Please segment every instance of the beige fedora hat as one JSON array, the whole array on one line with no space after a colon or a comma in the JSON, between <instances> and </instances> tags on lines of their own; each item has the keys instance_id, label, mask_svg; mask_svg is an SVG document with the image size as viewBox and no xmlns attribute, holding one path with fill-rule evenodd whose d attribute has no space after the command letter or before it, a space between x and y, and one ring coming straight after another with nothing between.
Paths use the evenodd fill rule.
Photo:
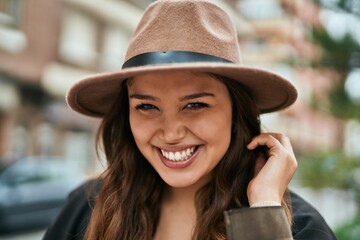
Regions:
<instances>
[{"instance_id":1,"label":"beige fedora hat","mask_svg":"<svg viewBox=\"0 0 360 240\"><path fill-rule=\"evenodd\" d=\"M212 3L204 0L158 0L148 7L132 37L122 68L117 71L90 76L74 84L68 92L66 99L71 109L88 116L101 117L108 112L113 102L117 99L122 81L128 78L144 73L180 70L196 72L205 72L224 76L239 81L249 92L262 113L272 112L286 108L296 100L297 92L294 86L286 79L274 73L256 68L247 67L241 64L239 45L235 28L226 12Z\"/></svg>"}]
</instances>

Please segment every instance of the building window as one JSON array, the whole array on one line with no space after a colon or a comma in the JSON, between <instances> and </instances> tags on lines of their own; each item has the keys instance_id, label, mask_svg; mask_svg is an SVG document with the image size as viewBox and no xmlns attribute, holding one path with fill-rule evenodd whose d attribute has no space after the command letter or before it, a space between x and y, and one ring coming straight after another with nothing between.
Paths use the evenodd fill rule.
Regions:
<instances>
[{"instance_id":1,"label":"building window","mask_svg":"<svg viewBox=\"0 0 360 240\"><path fill-rule=\"evenodd\" d=\"M122 64L123 64L126 52L126 46L128 46L130 37L131 37L129 33L120 28L111 25L107 25L103 30L101 52L100 66L101 70L105 71L109 71L114 70L121 68Z\"/></svg>"},{"instance_id":2,"label":"building window","mask_svg":"<svg viewBox=\"0 0 360 240\"><path fill-rule=\"evenodd\" d=\"M68 9L64 14L62 25L62 33L60 43L60 55L63 60L68 63L88 69L92 69L96 68L97 59L98 55L97 46L97 41L98 29L96 20L91 18L85 14L72 9Z\"/></svg>"},{"instance_id":3,"label":"building window","mask_svg":"<svg viewBox=\"0 0 360 240\"><path fill-rule=\"evenodd\" d=\"M20 24L21 3L21 0L1 0L0 3L0 24L3 25L14 28L18 28Z\"/></svg>"},{"instance_id":4,"label":"building window","mask_svg":"<svg viewBox=\"0 0 360 240\"><path fill-rule=\"evenodd\" d=\"M0 0L0 50L11 53L20 53L26 48L27 44L27 40L25 34L20 30L21 10L21 0Z\"/></svg>"}]
</instances>

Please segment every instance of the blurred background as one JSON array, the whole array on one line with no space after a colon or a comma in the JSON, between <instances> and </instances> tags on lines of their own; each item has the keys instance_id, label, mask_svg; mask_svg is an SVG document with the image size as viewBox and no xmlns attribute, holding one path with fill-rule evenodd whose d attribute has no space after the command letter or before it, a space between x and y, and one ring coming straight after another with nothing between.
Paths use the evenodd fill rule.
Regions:
<instances>
[{"instance_id":1,"label":"blurred background","mask_svg":"<svg viewBox=\"0 0 360 240\"><path fill-rule=\"evenodd\" d=\"M64 97L69 86L88 74L114 70L121 68L128 42L144 10L152 0L0 0L0 239L40 239L46 226L51 223L61 207L68 192L84 180L100 173L104 168L104 163L95 153L95 135L99 120L73 113L67 108ZM360 11L360 0L213 0L231 15L237 29L244 64L275 71L291 80L299 90L299 99L292 107L279 113L262 115L264 130L282 132L290 137L299 162L299 169L291 184L291 189L299 193L320 211L340 239L359 239L360 233Z\"/></svg>"}]
</instances>

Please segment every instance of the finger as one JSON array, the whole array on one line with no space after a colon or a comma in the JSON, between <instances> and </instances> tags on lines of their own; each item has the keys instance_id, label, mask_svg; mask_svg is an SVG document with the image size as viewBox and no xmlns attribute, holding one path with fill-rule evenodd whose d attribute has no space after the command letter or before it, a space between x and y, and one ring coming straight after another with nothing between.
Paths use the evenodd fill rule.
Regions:
<instances>
[{"instance_id":1,"label":"finger","mask_svg":"<svg viewBox=\"0 0 360 240\"><path fill-rule=\"evenodd\" d=\"M247 149L252 150L258 147L259 146L267 146L268 148L272 148L281 145L279 141L273 136L270 134L261 134L252 139L252 141L247 145Z\"/></svg>"},{"instance_id":2,"label":"finger","mask_svg":"<svg viewBox=\"0 0 360 240\"><path fill-rule=\"evenodd\" d=\"M268 133L272 136L278 140L283 147L291 152L294 157L294 155L293 150L290 139L285 135L280 133Z\"/></svg>"},{"instance_id":3,"label":"finger","mask_svg":"<svg viewBox=\"0 0 360 240\"><path fill-rule=\"evenodd\" d=\"M248 145L248 150L253 150L262 146L266 146L269 149L266 156L268 160L273 159L281 159L286 160L287 164L290 164L295 170L297 166L296 158L294 153L289 139L285 135L276 133L262 133L254 138ZM279 164L284 161L275 161Z\"/></svg>"},{"instance_id":4,"label":"finger","mask_svg":"<svg viewBox=\"0 0 360 240\"><path fill-rule=\"evenodd\" d=\"M290 148L292 149L291 143L289 138L285 135L280 133L266 133L269 134L278 140L281 144L282 145L286 148Z\"/></svg>"}]
</instances>

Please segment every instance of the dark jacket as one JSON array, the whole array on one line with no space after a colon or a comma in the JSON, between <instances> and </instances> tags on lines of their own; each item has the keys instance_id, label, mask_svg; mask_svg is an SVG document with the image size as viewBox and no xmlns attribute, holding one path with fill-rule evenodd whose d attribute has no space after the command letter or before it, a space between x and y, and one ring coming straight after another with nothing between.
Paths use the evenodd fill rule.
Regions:
<instances>
[{"instance_id":1,"label":"dark jacket","mask_svg":"<svg viewBox=\"0 0 360 240\"><path fill-rule=\"evenodd\" d=\"M259 240L292 239L292 237L296 240L331 240L336 239L333 233L320 214L309 204L297 195L295 193L291 193L294 222L290 231L283 209L280 207L246 208L228 211L225 214L225 220L227 228L228 240L240 239L249 240ZM93 189L92 197L98 191L100 182L89 181L71 193L65 206L55 222L47 231L43 240L78 240L82 239L91 214L91 209L89 204L93 205L93 199L90 198L90 203L88 196L90 189Z\"/></svg>"}]
</instances>

